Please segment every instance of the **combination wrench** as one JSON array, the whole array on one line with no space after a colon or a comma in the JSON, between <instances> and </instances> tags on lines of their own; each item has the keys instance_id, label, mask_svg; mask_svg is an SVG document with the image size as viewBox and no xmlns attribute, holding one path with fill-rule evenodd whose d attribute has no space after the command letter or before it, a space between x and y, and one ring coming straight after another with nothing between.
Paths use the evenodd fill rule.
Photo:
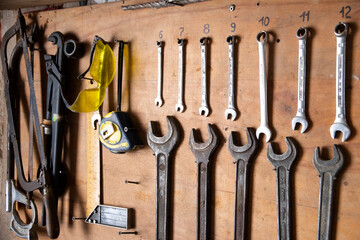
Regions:
<instances>
[{"instance_id":1,"label":"combination wrench","mask_svg":"<svg viewBox=\"0 0 360 240\"><path fill-rule=\"evenodd\" d=\"M276 170L277 194L277 204L278 238L280 240L287 240L291 239L291 225L290 196L290 173L291 167L297 155L297 149L295 145L295 141L290 137L286 137L285 139L287 146L287 150L284 154L278 155L273 152L272 142L269 144L267 150L267 155L268 159L274 167L275 172Z\"/></svg>"},{"instance_id":2,"label":"combination wrench","mask_svg":"<svg viewBox=\"0 0 360 240\"><path fill-rule=\"evenodd\" d=\"M235 201L234 240L242 240L246 239L245 232L247 201L248 180L249 176L248 168L257 152L258 148L258 141L254 129L250 128L246 128L247 138L247 144L243 146L238 146L234 144L234 132L231 132L228 143L228 149L235 161L236 167L236 174Z\"/></svg>"},{"instance_id":3,"label":"combination wrench","mask_svg":"<svg viewBox=\"0 0 360 240\"><path fill-rule=\"evenodd\" d=\"M299 48L298 71L298 96L297 111L296 115L292 120L292 127L294 131L297 123L298 123L302 125L301 133L305 132L308 126L308 123L306 115L306 107L305 103L306 93L306 43L308 32L307 28L306 28L300 27L302 28L299 28L296 34L299 41Z\"/></svg>"},{"instance_id":4,"label":"combination wrench","mask_svg":"<svg viewBox=\"0 0 360 240\"><path fill-rule=\"evenodd\" d=\"M226 110L225 111L225 119L229 119L230 115L233 122L237 117L237 113L234 102L234 53L235 37L233 36L228 36L226 40L227 44L228 42L229 50L228 54L229 60L229 79L228 106Z\"/></svg>"},{"instance_id":5,"label":"combination wrench","mask_svg":"<svg viewBox=\"0 0 360 240\"><path fill-rule=\"evenodd\" d=\"M266 136L266 142L268 142L271 138L271 131L268 124L268 119L267 96L267 89L266 66L266 45L268 37L268 35L266 31L262 31L258 33L256 38L258 43L259 57L259 68L260 90L260 102L261 118L261 122L259 127L257 128L256 133L257 138L259 139L261 133L265 134Z\"/></svg>"},{"instance_id":6,"label":"combination wrench","mask_svg":"<svg viewBox=\"0 0 360 240\"><path fill-rule=\"evenodd\" d=\"M185 41L182 39L178 39L179 53L179 77L178 82L179 80L178 93L178 102L176 105L176 111L183 113L185 107L184 104L184 67L183 69L184 61L184 47Z\"/></svg>"},{"instance_id":7,"label":"combination wrench","mask_svg":"<svg viewBox=\"0 0 360 240\"><path fill-rule=\"evenodd\" d=\"M155 104L156 106L161 107L163 104L162 89L163 71L163 41L157 41L158 53L158 81L157 92L157 96L155 100Z\"/></svg>"},{"instance_id":8,"label":"combination wrench","mask_svg":"<svg viewBox=\"0 0 360 240\"><path fill-rule=\"evenodd\" d=\"M211 203L210 192L211 174L212 156L216 148L219 144L219 137L216 132L214 128L211 124L208 124L208 130L209 138L206 142L200 143L196 142L194 138L194 134L195 130L192 129L189 142L190 148L194 155L197 161L197 170L198 174L197 179L197 240L210 240L210 209Z\"/></svg>"},{"instance_id":9,"label":"combination wrench","mask_svg":"<svg viewBox=\"0 0 360 240\"><path fill-rule=\"evenodd\" d=\"M317 240L327 240L331 239L331 228L332 212L334 193L334 182L338 173L344 165L344 156L340 149L338 145L333 145L334 153L334 157L330 160L325 161L320 158L319 147L316 148L313 157L313 163L319 174L320 180L319 206L318 213L318 227Z\"/></svg>"},{"instance_id":10,"label":"combination wrench","mask_svg":"<svg viewBox=\"0 0 360 240\"><path fill-rule=\"evenodd\" d=\"M209 114L208 100L207 91L207 47L209 39L205 37L204 37L200 39L201 49L201 80L202 90L201 94L202 94L201 106L199 109L199 114L207 117Z\"/></svg>"},{"instance_id":11,"label":"combination wrench","mask_svg":"<svg viewBox=\"0 0 360 240\"><path fill-rule=\"evenodd\" d=\"M336 36L337 42L337 46L336 69L336 116L335 120L333 124L330 128L330 133L332 138L335 139L335 133L338 131L342 132L343 135L342 140L344 142L350 137L351 131L347 123L346 118L345 92L345 80L346 74L345 76L346 64L346 40L348 29L347 23L339 22L335 27L334 32Z\"/></svg>"}]
</instances>

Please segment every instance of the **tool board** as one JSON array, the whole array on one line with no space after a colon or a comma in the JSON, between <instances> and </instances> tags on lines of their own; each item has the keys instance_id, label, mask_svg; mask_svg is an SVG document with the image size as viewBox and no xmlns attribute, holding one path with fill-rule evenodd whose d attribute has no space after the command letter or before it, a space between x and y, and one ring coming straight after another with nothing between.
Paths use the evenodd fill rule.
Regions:
<instances>
[{"instance_id":1,"label":"tool board","mask_svg":"<svg viewBox=\"0 0 360 240\"><path fill-rule=\"evenodd\" d=\"M89 49L95 34L112 43L115 38L130 42L126 52L123 85L122 110L129 112L141 138L145 144L144 148L124 154L114 154L102 147L102 204L134 208L136 236L118 236L118 230L77 221L73 222L72 217L86 217L87 159L86 132L90 123L85 113L68 113L66 117L64 160L69 172L68 181L69 186L59 202L60 239L155 239L156 175L156 162L153 153L146 143L146 137L149 121L158 121L163 134L167 132L166 115L175 116L181 126L182 138L173 158L171 232L173 239L195 239L196 232L197 167L193 153L188 149L191 128L200 129L203 141L207 139L207 123L215 124L221 136L221 142L214 158L212 177L211 234L215 240L232 239L234 230L234 211L235 165L226 145L231 131L239 131L242 144L246 142L245 127L258 128L260 121L258 48L256 40L257 33L264 30L269 32L267 67L269 120L277 152L286 152L285 136L292 136L299 145L299 155L292 169L292 232L295 239L316 239L317 233L319 190L320 179L312 161L314 151L317 146L321 147L322 157L330 159L333 155L332 144L340 144L345 153L345 166L336 181L333 227L334 239L360 239L360 191L360 161L360 96L360 64L360 36L358 30L360 22L360 2L355 0L343 1L279 1L218 1L214 0L200 3L157 9L146 9L131 11L121 11L122 2L27 14L27 22L36 21L43 33L42 43L55 30L86 44L85 57L72 62L67 94L74 95L89 83L76 81L76 76L87 68L89 61ZM263 135L260 139L260 150L251 166L250 177L248 223L250 239L277 239L276 174L266 155L267 144ZM332 140L329 129L335 118L336 40L333 27L340 21L348 22L350 30L347 40L346 78L346 103L347 119L352 133L348 141L341 143L341 135ZM296 113L297 106L298 40L295 33L299 27L308 27L306 106L310 125L305 133L292 130L291 121ZM225 39L230 35L237 35L235 70L236 104L239 114L235 121L226 120L224 115L228 102L228 45ZM199 39L203 37L209 37L209 103L211 111L208 117L200 116L198 110L201 104L201 67ZM185 54L185 82L184 93L186 109L182 114L175 111L178 91L178 38L186 39ZM164 105L160 107L155 106L157 79L157 50L156 41L164 41L163 91ZM108 89L102 109L102 115L116 109L117 75ZM40 66L40 53L35 58L35 82L39 100L46 83L46 76ZM21 113L20 124L25 133L28 128L28 115L25 107ZM6 115L2 115L3 142L6 142ZM39 239L47 239L46 230L39 228ZM36 204L40 213L42 199L35 193ZM2 167L6 166L6 149L2 149ZM28 152L26 144L21 144L24 160ZM117 60L118 44L111 44ZM46 42L45 49L50 52L55 48ZM125 180L138 181L137 185L125 184ZM7 226L1 226L1 232L9 231ZM235 4L235 11L229 11L230 4ZM4 191L0 203L4 205ZM26 86L22 90L26 97ZM30 138L24 134L23 139ZM5 175L0 181L4 183Z\"/></svg>"}]
</instances>

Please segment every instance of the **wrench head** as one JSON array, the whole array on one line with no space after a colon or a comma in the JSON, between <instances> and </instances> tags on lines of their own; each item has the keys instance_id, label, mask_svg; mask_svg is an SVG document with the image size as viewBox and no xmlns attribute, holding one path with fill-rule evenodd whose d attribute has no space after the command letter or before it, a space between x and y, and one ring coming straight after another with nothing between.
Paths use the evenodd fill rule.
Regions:
<instances>
[{"instance_id":1,"label":"wrench head","mask_svg":"<svg viewBox=\"0 0 360 240\"><path fill-rule=\"evenodd\" d=\"M163 101L162 98L158 97L155 99L155 106L161 107L163 105Z\"/></svg>"},{"instance_id":2,"label":"wrench head","mask_svg":"<svg viewBox=\"0 0 360 240\"><path fill-rule=\"evenodd\" d=\"M209 114L209 109L205 106L201 106L199 109L199 113L202 117L203 114L206 118Z\"/></svg>"},{"instance_id":3,"label":"wrench head","mask_svg":"<svg viewBox=\"0 0 360 240\"><path fill-rule=\"evenodd\" d=\"M314 152L313 159L313 163L320 175L326 172L330 173L333 177L336 177L336 174L340 171L344 164L344 155L339 146L334 144L333 147L334 155L332 159L330 160L322 160L320 156L320 151L319 147L316 148Z\"/></svg>"},{"instance_id":4,"label":"wrench head","mask_svg":"<svg viewBox=\"0 0 360 240\"><path fill-rule=\"evenodd\" d=\"M167 116L167 121L168 131L165 135L160 137L153 134L154 125L154 121L150 121L147 133L147 141L149 146L157 156L158 153L165 153L169 154L173 150L174 146L178 144L180 137L180 133L175 118L172 116Z\"/></svg>"},{"instance_id":5,"label":"wrench head","mask_svg":"<svg viewBox=\"0 0 360 240\"><path fill-rule=\"evenodd\" d=\"M184 110L184 105L179 103L177 104L176 105L176 111L182 113Z\"/></svg>"},{"instance_id":6,"label":"wrench head","mask_svg":"<svg viewBox=\"0 0 360 240\"><path fill-rule=\"evenodd\" d=\"M236 119L237 115L237 113L235 109L233 108L227 108L225 111L225 117L226 119L230 119L230 115L231 116L231 120L234 121Z\"/></svg>"},{"instance_id":7,"label":"wrench head","mask_svg":"<svg viewBox=\"0 0 360 240\"><path fill-rule=\"evenodd\" d=\"M300 124L302 128L301 129L301 133L304 133L308 127L308 122L306 118L302 116L295 116L292 120L292 129L295 130L296 126L296 124Z\"/></svg>"},{"instance_id":8,"label":"wrench head","mask_svg":"<svg viewBox=\"0 0 360 240\"><path fill-rule=\"evenodd\" d=\"M210 161L210 158L219 143L218 138L218 136L214 128L211 124L208 124L208 133L209 137L208 140L202 143L196 142L194 137L195 129L192 129L191 134L190 132L189 145L191 150L194 154L198 162L202 160L203 161Z\"/></svg>"},{"instance_id":9,"label":"wrench head","mask_svg":"<svg viewBox=\"0 0 360 240\"><path fill-rule=\"evenodd\" d=\"M258 148L258 141L256 137L254 129L250 128L246 128L247 139L247 143L245 145L241 146L235 145L234 142L235 132L232 131L230 135L229 134L228 147L229 151L235 160L236 161L241 160L240 159L246 162L250 162L249 161L255 154Z\"/></svg>"},{"instance_id":10,"label":"wrench head","mask_svg":"<svg viewBox=\"0 0 360 240\"><path fill-rule=\"evenodd\" d=\"M294 139L290 137L285 137L285 141L287 145L287 151L284 153L279 155L274 153L272 143L269 143L268 146L267 151L267 155L268 159L272 165L276 168L283 166L284 167L288 170L290 170L292 164L296 158L297 154L297 150Z\"/></svg>"},{"instance_id":11,"label":"wrench head","mask_svg":"<svg viewBox=\"0 0 360 240\"><path fill-rule=\"evenodd\" d=\"M96 130L96 124L100 124L101 120L101 116L99 112L95 112L91 118L91 121L93 129Z\"/></svg>"},{"instance_id":12,"label":"wrench head","mask_svg":"<svg viewBox=\"0 0 360 240\"><path fill-rule=\"evenodd\" d=\"M342 137L342 142L346 141L350 136L351 132L349 127L347 123L344 121L341 123L337 123L335 122L330 128L330 133L332 138L335 139L335 135L337 131L342 132L343 136Z\"/></svg>"},{"instance_id":13,"label":"wrench head","mask_svg":"<svg viewBox=\"0 0 360 240\"><path fill-rule=\"evenodd\" d=\"M270 142L269 141L271 138L271 130L267 127L269 126L259 126L256 131L256 136L258 140L259 138L261 133L264 133L262 134L266 135L266 142Z\"/></svg>"}]
</instances>

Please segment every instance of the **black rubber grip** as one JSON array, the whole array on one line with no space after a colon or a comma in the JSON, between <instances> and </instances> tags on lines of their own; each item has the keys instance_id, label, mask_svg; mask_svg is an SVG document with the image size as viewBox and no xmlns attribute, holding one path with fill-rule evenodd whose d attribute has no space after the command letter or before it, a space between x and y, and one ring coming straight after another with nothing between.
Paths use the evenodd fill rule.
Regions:
<instances>
[{"instance_id":1,"label":"black rubber grip","mask_svg":"<svg viewBox=\"0 0 360 240\"><path fill-rule=\"evenodd\" d=\"M45 186L43 193L43 200L45 208L46 214L46 227L48 235L51 239L56 239L59 235L59 223L57 215L57 208L55 205L55 199L54 194L52 188L46 187Z\"/></svg>"}]
</instances>

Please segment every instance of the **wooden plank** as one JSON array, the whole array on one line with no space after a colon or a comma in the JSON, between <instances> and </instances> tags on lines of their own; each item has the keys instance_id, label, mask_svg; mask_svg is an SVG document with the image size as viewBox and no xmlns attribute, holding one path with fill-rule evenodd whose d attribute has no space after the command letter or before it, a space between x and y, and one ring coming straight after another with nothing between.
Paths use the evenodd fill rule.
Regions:
<instances>
[{"instance_id":1,"label":"wooden plank","mask_svg":"<svg viewBox=\"0 0 360 240\"><path fill-rule=\"evenodd\" d=\"M121 11L121 3L116 3L37 13L33 16L44 29L44 38L56 31L75 36L82 42L86 42L88 51L95 33L110 42L115 38L131 42L130 55L126 59L127 68L123 84L123 109L130 112L142 138L146 143L146 130L150 120L159 121L163 132L167 132L165 115L175 115L182 127L184 137L174 158L173 219L172 233L175 239L194 239L196 234L196 165L188 143L191 128L201 128L203 139L207 138L206 123L216 124L222 135L220 149L215 158L212 210L213 223L212 232L214 239L233 239L234 193L235 169L227 147L227 141L230 131L240 131L241 140L245 142L244 127L258 127L260 120L258 64L258 51L255 37L260 30L270 31L268 74L269 117L274 133L273 140L278 143L279 151L286 151L284 136L293 136L302 148L293 172L294 188L294 234L298 240L316 238L319 179L312 163L312 156L316 146L326 147L328 158L332 157L331 144L341 144L346 150L346 166L342 175L337 179L338 187L337 214L334 219L335 239L360 239L360 231L358 225L360 214L359 200L360 164L357 158L359 154L360 103L359 88L360 65L356 61L360 56L358 26L360 19L360 2L354 0L342 2L332 1L261 1L259 6L254 2L240 1L233 12L229 12L227 7L234 2L226 0L155 10ZM135 208L137 237L127 236L123 239L155 239L155 215L156 181L155 160L151 150L147 146L135 152L116 155L103 148L103 204ZM72 216L85 216L86 200L86 178L85 139L86 119L84 114L69 113L65 152L65 161L69 168L71 185L59 204L61 228L60 239L109 239L117 237L117 230L70 221ZM267 145L262 137L259 152L251 172L251 239L277 239L277 231L275 174L266 156ZM352 137L343 144L339 138L333 140L330 136L329 129L335 118L335 81L336 41L333 30L338 21L347 21L350 25L351 31L348 39L346 93L347 118L352 130ZM309 27L311 32L308 55L308 87L307 91L308 115L312 123L305 135L291 129L291 119L296 114L297 94L297 65L298 43L296 32L300 26ZM236 102L241 116L234 122L224 119L224 112L227 106L228 79L227 44L225 40L230 33L239 36L237 74ZM204 36L211 37L210 54L210 105L212 112L208 118L199 116L198 112L201 102L200 67L200 48L199 39ZM181 27L185 28L181 37L186 38L185 103L188 109L183 113L176 113L178 74L178 48L176 41L180 35ZM165 42L164 55L164 107L155 107L157 76L157 53L156 44L161 30ZM104 114L116 108L116 76L114 82L109 88L103 110ZM340 12L343 6L351 6L350 19L343 19ZM79 62L79 73L87 68L89 52ZM300 15L310 10L310 22L302 22ZM263 17L269 17L269 26L263 26L259 20ZM69 91L73 99L80 89L76 86ZM124 184L125 179L139 181L139 185ZM75 71L68 85L82 85L75 82ZM40 239L47 239L45 231L40 231ZM204 33L204 24L209 24L209 34ZM230 23L237 24L234 33ZM51 45L45 45L48 51L52 50ZM114 43L114 53L118 49Z\"/></svg>"}]
</instances>

